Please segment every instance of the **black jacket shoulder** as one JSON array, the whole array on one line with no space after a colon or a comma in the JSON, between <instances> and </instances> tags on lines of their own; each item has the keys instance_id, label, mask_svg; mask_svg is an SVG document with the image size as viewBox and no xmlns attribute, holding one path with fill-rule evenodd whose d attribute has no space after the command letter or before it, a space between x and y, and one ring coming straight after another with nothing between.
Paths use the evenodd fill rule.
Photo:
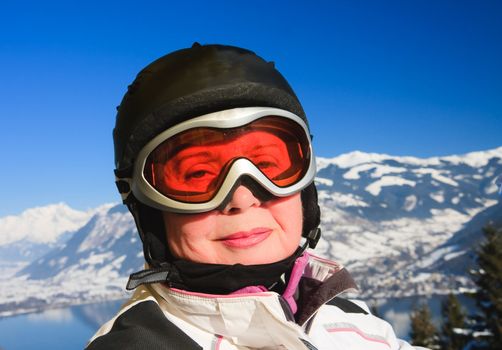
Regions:
<instances>
[{"instance_id":1,"label":"black jacket shoulder","mask_svg":"<svg viewBox=\"0 0 502 350\"><path fill-rule=\"evenodd\" d=\"M149 300L137 304L118 316L109 332L97 338L86 347L86 350L103 350L107 349L136 350L142 350L146 349L157 350L192 350L201 349L203 348L199 345L179 328L167 319L158 305L154 301Z\"/></svg>"}]
</instances>

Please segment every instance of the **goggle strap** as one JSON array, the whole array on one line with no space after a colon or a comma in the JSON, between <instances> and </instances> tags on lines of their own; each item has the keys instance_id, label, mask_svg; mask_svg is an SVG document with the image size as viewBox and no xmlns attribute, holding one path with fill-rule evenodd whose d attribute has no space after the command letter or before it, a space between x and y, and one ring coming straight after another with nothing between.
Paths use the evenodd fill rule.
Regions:
<instances>
[{"instance_id":1,"label":"goggle strap","mask_svg":"<svg viewBox=\"0 0 502 350\"><path fill-rule=\"evenodd\" d=\"M120 194L124 204L128 204L128 198L132 190L131 186L132 180L132 175L133 167L129 165L129 167L121 169L114 169L115 179L115 183Z\"/></svg>"},{"instance_id":2,"label":"goggle strap","mask_svg":"<svg viewBox=\"0 0 502 350\"><path fill-rule=\"evenodd\" d=\"M114 173L117 179L118 178L128 178L132 177L133 171L133 166L129 166L121 169L114 169Z\"/></svg>"},{"instance_id":3,"label":"goggle strap","mask_svg":"<svg viewBox=\"0 0 502 350\"><path fill-rule=\"evenodd\" d=\"M123 204L127 204L129 195L131 194L131 188L130 183L133 179L119 179L117 178L115 182L115 183L120 194L123 202Z\"/></svg>"}]
</instances>

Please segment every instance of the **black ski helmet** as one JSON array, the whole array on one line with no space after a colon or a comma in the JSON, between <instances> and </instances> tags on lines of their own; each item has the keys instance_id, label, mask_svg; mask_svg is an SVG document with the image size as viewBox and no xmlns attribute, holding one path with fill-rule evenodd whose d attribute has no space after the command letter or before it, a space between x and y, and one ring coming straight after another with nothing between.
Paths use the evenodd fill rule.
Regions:
<instances>
[{"instance_id":1,"label":"black ski helmet","mask_svg":"<svg viewBox=\"0 0 502 350\"><path fill-rule=\"evenodd\" d=\"M115 172L118 177L126 177L132 173L133 164L138 153L150 140L161 132L183 121L213 112L240 107L273 107L289 111L300 117L308 124L303 108L289 84L275 67L273 62L267 62L253 52L242 48L222 45L201 45L195 42L192 47L176 51L159 58L141 70L127 91L117 109L116 124L113 132L115 156ZM141 203L131 193L125 201L134 218L143 243L145 258L152 268L172 258L167 246L163 221L160 212ZM301 191L304 217L303 234L305 238L317 229L320 221L320 211L318 206L315 186L313 183ZM120 192L127 191L127 185L118 180L117 185ZM314 236L309 238L313 242L318 239L319 234L316 230Z\"/></svg>"}]
</instances>

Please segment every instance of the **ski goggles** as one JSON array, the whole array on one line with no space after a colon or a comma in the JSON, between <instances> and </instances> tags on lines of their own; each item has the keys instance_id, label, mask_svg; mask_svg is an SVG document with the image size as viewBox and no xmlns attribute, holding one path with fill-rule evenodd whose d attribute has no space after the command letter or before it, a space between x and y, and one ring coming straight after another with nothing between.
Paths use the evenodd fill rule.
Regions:
<instances>
[{"instance_id":1,"label":"ski goggles","mask_svg":"<svg viewBox=\"0 0 502 350\"><path fill-rule=\"evenodd\" d=\"M249 177L274 196L281 197L288 196L298 192L310 184L315 177L315 165L308 128L303 120L290 112L273 108L250 107L232 109L209 114L188 120L164 131L142 148L135 162L131 179L122 178L116 180L128 182L135 197L142 202L159 210L184 213L198 213L212 210L221 206L242 178ZM127 197L128 193L123 194L123 200Z\"/></svg>"}]
</instances>

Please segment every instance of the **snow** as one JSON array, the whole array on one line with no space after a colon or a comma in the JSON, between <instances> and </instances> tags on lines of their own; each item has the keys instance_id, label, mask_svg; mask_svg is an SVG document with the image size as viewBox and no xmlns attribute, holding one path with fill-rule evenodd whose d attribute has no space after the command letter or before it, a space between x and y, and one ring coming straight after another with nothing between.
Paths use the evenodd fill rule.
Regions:
<instances>
[{"instance_id":1,"label":"snow","mask_svg":"<svg viewBox=\"0 0 502 350\"><path fill-rule=\"evenodd\" d=\"M92 251L89 257L84 259L80 259L79 264L80 265L99 265L103 264L106 260L113 258L113 252L109 252L101 254L96 254Z\"/></svg>"},{"instance_id":2,"label":"snow","mask_svg":"<svg viewBox=\"0 0 502 350\"><path fill-rule=\"evenodd\" d=\"M492 182L484 189L484 193L487 195L493 194L498 192L499 188L496 184Z\"/></svg>"},{"instance_id":3,"label":"snow","mask_svg":"<svg viewBox=\"0 0 502 350\"><path fill-rule=\"evenodd\" d=\"M363 172L371 169L377 166L375 165L377 164L360 164L362 165L355 166L352 168L347 172L343 174L343 178L351 180L355 180L360 178L359 173L359 172Z\"/></svg>"},{"instance_id":4,"label":"snow","mask_svg":"<svg viewBox=\"0 0 502 350\"><path fill-rule=\"evenodd\" d=\"M442 191L441 191L434 193L430 193L429 196L434 200L439 203L443 203L445 200L444 196L444 192Z\"/></svg>"},{"instance_id":5,"label":"snow","mask_svg":"<svg viewBox=\"0 0 502 350\"><path fill-rule=\"evenodd\" d=\"M119 299L126 298L130 293L125 291L125 285L127 281L127 277L123 276L119 276L115 270L105 269L83 268L75 266L55 277L44 280L31 280L21 277L12 277L6 281L0 281L0 295L2 295L2 304L7 305L11 304L16 305L15 309L5 309L0 312L0 317L16 314L37 311L42 307L47 307L56 308L60 306L73 305L86 302ZM64 315L53 314L55 318L64 317ZM40 305L34 307L33 303L38 300ZM27 299L32 301L26 304Z\"/></svg>"},{"instance_id":6,"label":"snow","mask_svg":"<svg viewBox=\"0 0 502 350\"><path fill-rule=\"evenodd\" d=\"M494 334L488 330L484 330L482 331L477 331L473 332L472 336L475 338L488 337L492 336Z\"/></svg>"},{"instance_id":7,"label":"snow","mask_svg":"<svg viewBox=\"0 0 502 350\"><path fill-rule=\"evenodd\" d=\"M497 204L499 201L495 199L483 199L482 198L481 203L484 207L490 207Z\"/></svg>"},{"instance_id":8,"label":"snow","mask_svg":"<svg viewBox=\"0 0 502 350\"><path fill-rule=\"evenodd\" d=\"M65 266L63 265L67 262L68 258L69 257L64 256L66 257L62 257L58 260L58 264L61 266Z\"/></svg>"},{"instance_id":9,"label":"snow","mask_svg":"<svg viewBox=\"0 0 502 350\"><path fill-rule=\"evenodd\" d=\"M431 274L429 273L419 273L418 275L413 277L411 280L411 282L425 282L431 278Z\"/></svg>"},{"instance_id":10,"label":"snow","mask_svg":"<svg viewBox=\"0 0 502 350\"><path fill-rule=\"evenodd\" d=\"M396 160L396 161L412 165L424 166L433 165L440 165L440 158L436 157L426 159L404 156L398 157L385 154L371 153L367 153L359 151L354 151L332 158L319 158L318 164L320 165L319 170L330 165L330 164L334 164L342 168L350 168L360 164L371 163L381 163L386 160Z\"/></svg>"},{"instance_id":11,"label":"snow","mask_svg":"<svg viewBox=\"0 0 502 350\"><path fill-rule=\"evenodd\" d=\"M8 281L10 277L16 274L16 272L27 266L29 264L26 262L8 262L0 261L0 281L1 283L4 278L7 282Z\"/></svg>"},{"instance_id":12,"label":"snow","mask_svg":"<svg viewBox=\"0 0 502 350\"><path fill-rule=\"evenodd\" d=\"M489 178L490 178L494 177L496 168L490 167L488 171L485 174L486 177Z\"/></svg>"},{"instance_id":13,"label":"snow","mask_svg":"<svg viewBox=\"0 0 502 350\"><path fill-rule=\"evenodd\" d=\"M86 237L85 240L81 243L77 252L79 253L87 250L91 250L100 245L104 238L112 231L114 232L114 240L109 241L110 245L129 231L135 227L132 216L123 214L119 212L107 216L107 220L97 220L91 234ZM99 216L105 216L102 212Z\"/></svg>"},{"instance_id":14,"label":"snow","mask_svg":"<svg viewBox=\"0 0 502 350\"><path fill-rule=\"evenodd\" d=\"M414 181L408 180L395 176L383 176L383 177L369 185L364 189L373 195L378 196L381 191L382 187L389 186L397 186L408 185L414 187L416 183Z\"/></svg>"},{"instance_id":15,"label":"snow","mask_svg":"<svg viewBox=\"0 0 502 350\"><path fill-rule=\"evenodd\" d=\"M425 258L424 258L416 265L422 268L430 266L436 262L440 259L452 252L457 247L453 246L449 246L442 248L434 251Z\"/></svg>"},{"instance_id":16,"label":"snow","mask_svg":"<svg viewBox=\"0 0 502 350\"><path fill-rule=\"evenodd\" d=\"M315 182L316 184L320 184L328 186L333 186L333 180L328 179L319 177L315 177Z\"/></svg>"},{"instance_id":17,"label":"snow","mask_svg":"<svg viewBox=\"0 0 502 350\"><path fill-rule=\"evenodd\" d=\"M436 169L428 168L423 168L419 169L416 169L412 170L414 173L419 174L430 174L432 178L440 182L453 186L457 187L459 186L458 182L457 182L451 178L442 175L442 172Z\"/></svg>"},{"instance_id":18,"label":"snow","mask_svg":"<svg viewBox=\"0 0 502 350\"><path fill-rule=\"evenodd\" d=\"M465 250L461 250L461 251L454 252L447 254L443 257L445 261L447 261L453 259L457 257L465 254L466 252Z\"/></svg>"},{"instance_id":19,"label":"snow","mask_svg":"<svg viewBox=\"0 0 502 350\"><path fill-rule=\"evenodd\" d=\"M111 265L117 269L119 269L127 257L126 255L123 255L119 257L112 261Z\"/></svg>"},{"instance_id":20,"label":"snow","mask_svg":"<svg viewBox=\"0 0 502 350\"><path fill-rule=\"evenodd\" d=\"M402 173L407 171L407 168L398 167L394 167L386 165L375 164L371 163L366 163L359 165L353 167L343 175L344 178L350 180L356 180L360 178L359 173L374 169L374 170L370 176L374 178L378 178L386 174L391 173Z\"/></svg>"},{"instance_id":21,"label":"snow","mask_svg":"<svg viewBox=\"0 0 502 350\"><path fill-rule=\"evenodd\" d=\"M422 167L437 166L443 162L447 162L453 165L458 165L465 164L469 166L478 168L487 165L490 159L495 158L502 158L502 146L494 149L483 151L472 152L460 155L455 155L439 157L421 158L406 156L392 156L387 154L369 153L358 151L349 152L332 158L317 157L316 160L318 170L324 169L330 165L336 165L341 168L351 168L360 164L373 163L381 163L387 160L393 160L404 164L418 166Z\"/></svg>"},{"instance_id":22,"label":"snow","mask_svg":"<svg viewBox=\"0 0 502 350\"><path fill-rule=\"evenodd\" d=\"M375 170L371 176L375 178L378 178L386 174L393 173L402 173L407 171L407 169L402 167L396 167L385 165L380 165L375 168Z\"/></svg>"},{"instance_id":23,"label":"snow","mask_svg":"<svg viewBox=\"0 0 502 350\"><path fill-rule=\"evenodd\" d=\"M431 218L423 219L402 217L397 219L374 222L345 213L322 199L322 227L323 237L315 253L341 262L355 276L365 276L358 280L364 297L372 298L393 296L398 297L436 293L447 294L453 281L464 288L472 288L472 281L461 276L450 276L434 271L426 281L414 271L432 267L434 263L444 258L451 259L463 253L455 247L450 246L441 250L437 249L475 215L485 207L471 209L466 213L450 209L433 209ZM368 269L372 269L372 273L368 275Z\"/></svg>"},{"instance_id":24,"label":"snow","mask_svg":"<svg viewBox=\"0 0 502 350\"><path fill-rule=\"evenodd\" d=\"M411 211L416 207L417 201L417 197L414 195L410 195L405 198L404 209L409 212L410 211Z\"/></svg>"},{"instance_id":25,"label":"snow","mask_svg":"<svg viewBox=\"0 0 502 350\"><path fill-rule=\"evenodd\" d=\"M336 206L341 208L350 207L368 207L369 205L362 200L359 196L351 194L347 194L335 192L333 193L329 193L326 191L322 190L318 192L319 199L328 201L333 202Z\"/></svg>"},{"instance_id":26,"label":"snow","mask_svg":"<svg viewBox=\"0 0 502 350\"><path fill-rule=\"evenodd\" d=\"M477 168L483 167L487 165L490 159L495 158L502 158L502 146L497 148L489 150L483 151L471 152L466 154L460 155L454 155L440 158L455 165L464 164Z\"/></svg>"},{"instance_id":27,"label":"snow","mask_svg":"<svg viewBox=\"0 0 502 350\"><path fill-rule=\"evenodd\" d=\"M21 214L16 216L12 215L0 218L0 246L8 244L25 239L32 242L41 243L50 243L55 242L60 235L66 232L76 230L86 223L96 212L105 210L111 208L114 204L106 204L94 209L83 211L74 210L64 203L59 203L41 207L37 207L25 210Z\"/></svg>"},{"instance_id":28,"label":"snow","mask_svg":"<svg viewBox=\"0 0 502 350\"><path fill-rule=\"evenodd\" d=\"M316 168L317 172L333 164L333 163L332 159L320 157L316 157Z\"/></svg>"}]
</instances>

